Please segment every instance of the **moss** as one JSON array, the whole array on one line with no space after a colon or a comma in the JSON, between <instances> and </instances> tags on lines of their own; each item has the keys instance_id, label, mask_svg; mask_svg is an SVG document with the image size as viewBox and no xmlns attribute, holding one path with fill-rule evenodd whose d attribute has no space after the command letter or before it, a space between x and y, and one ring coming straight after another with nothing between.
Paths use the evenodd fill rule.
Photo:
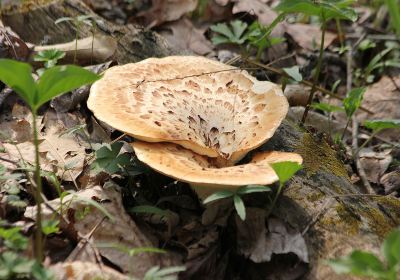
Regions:
<instances>
[{"instance_id":1,"label":"moss","mask_svg":"<svg viewBox=\"0 0 400 280\"><path fill-rule=\"evenodd\" d=\"M384 196L380 197L376 197L375 200L377 202L385 207L390 213L390 214L395 220L397 224L400 224L400 199L390 196Z\"/></svg>"},{"instance_id":2,"label":"moss","mask_svg":"<svg viewBox=\"0 0 400 280\"><path fill-rule=\"evenodd\" d=\"M337 213L340 218L340 222L345 226L345 230L346 230L348 234L353 235L358 234L360 229L361 221L349 211L346 208L343 204L338 204L335 209Z\"/></svg>"},{"instance_id":3,"label":"moss","mask_svg":"<svg viewBox=\"0 0 400 280\"><path fill-rule=\"evenodd\" d=\"M335 175L340 177L344 177L349 179L347 172L342 163L337 159L336 153L324 140L316 141L309 133L305 133L301 142L296 148L296 152L300 154L303 158L303 162L305 170L308 176L314 175L318 170L322 169Z\"/></svg>"},{"instance_id":4,"label":"moss","mask_svg":"<svg viewBox=\"0 0 400 280\"><path fill-rule=\"evenodd\" d=\"M388 218L384 216L382 212L378 209L377 208L369 207L367 211L364 212L365 216L364 216L370 228L376 235L382 239L386 238L384 237L397 225L394 223L390 223Z\"/></svg>"},{"instance_id":5,"label":"moss","mask_svg":"<svg viewBox=\"0 0 400 280\"><path fill-rule=\"evenodd\" d=\"M312 192L308 194L307 195L307 200L311 202L315 202L318 201L325 196L322 192Z\"/></svg>"}]
</instances>

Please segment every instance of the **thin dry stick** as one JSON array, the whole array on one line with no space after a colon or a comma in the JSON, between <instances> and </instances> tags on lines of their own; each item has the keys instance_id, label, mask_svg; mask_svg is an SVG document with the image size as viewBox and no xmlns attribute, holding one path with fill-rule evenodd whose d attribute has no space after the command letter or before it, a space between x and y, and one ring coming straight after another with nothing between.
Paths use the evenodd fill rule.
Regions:
<instances>
[{"instance_id":1,"label":"thin dry stick","mask_svg":"<svg viewBox=\"0 0 400 280\"><path fill-rule=\"evenodd\" d=\"M375 193L368 180L366 176L365 171L362 166L357 152L358 150L358 122L355 116L352 116L352 151L357 170L360 177L366 190L367 194L373 194ZM349 49L347 55L347 62L346 66L347 74L347 81L346 86L347 92L350 92L352 88L352 68L353 50L352 46L348 43Z\"/></svg>"},{"instance_id":2,"label":"thin dry stick","mask_svg":"<svg viewBox=\"0 0 400 280\"><path fill-rule=\"evenodd\" d=\"M285 77L290 78L288 74L285 72L281 70L252 60L246 59L245 61L251 64L258 66L267 70ZM316 89L321 92L328 95L340 100L343 100L344 98L322 87L316 85ZM301 80L300 83L310 87L312 87L313 83L309 81L305 80ZM375 113L363 107L360 107L360 109L370 114L374 114Z\"/></svg>"}]
</instances>

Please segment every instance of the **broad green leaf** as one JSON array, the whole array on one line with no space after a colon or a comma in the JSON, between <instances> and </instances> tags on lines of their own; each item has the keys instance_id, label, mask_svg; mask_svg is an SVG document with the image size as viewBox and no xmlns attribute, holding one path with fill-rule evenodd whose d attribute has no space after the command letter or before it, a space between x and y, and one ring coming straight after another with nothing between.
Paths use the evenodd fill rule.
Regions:
<instances>
[{"instance_id":1,"label":"broad green leaf","mask_svg":"<svg viewBox=\"0 0 400 280\"><path fill-rule=\"evenodd\" d=\"M246 29L248 25L244 22L239 20L235 20L230 23L230 24L232 28L233 34L235 38L240 39Z\"/></svg>"},{"instance_id":2,"label":"broad green leaf","mask_svg":"<svg viewBox=\"0 0 400 280\"><path fill-rule=\"evenodd\" d=\"M32 267L31 273L35 280L54 280L57 278L55 278L53 273L51 270L47 269L37 262L36 261Z\"/></svg>"},{"instance_id":3,"label":"broad green leaf","mask_svg":"<svg viewBox=\"0 0 400 280\"><path fill-rule=\"evenodd\" d=\"M204 198L203 204L206 204L211 202L217 200L225 198L231 197L235 194L231 191L226 190L224 191L219 191L209 196L205 199Z\"/></svg>"},{"instance_id":4,"label":"broad green leaf","mask_svg":"<svg viewBox=\"0 0 400 280\"><path fill-rule=\"evenodd\" d=\"M28 243L28 239L20 233L21 228L17 227L10 228L8 229L0 227L0 240L3 239L2 243L8 248L14 250L25 250L27 247Z\"/></svg>"},{"instance_id":5,"label":"broad green leaf","mask_svg":"<svg viewBox=\"0 0 400 280\"><path fill-rule=\"evenodd\" d=\"M244 221L246 217L246 212L245 207L243 201L239 195L235 195L233 196L234 206L235 208L237 213L241 219L242 220Z\"/></svg>"},{"instance_id":6,"label":"broad green leaf","mask_svg":"<svg viewBox=\"0 0 400 280\"><path fill-rule=\"evenodd\" d=\"M317 109L322 111L331 113L332 112L340 111L344 111L344 108L337 106L325 103L313 103L311 106L312 108Z\"/></svg>"},{"instance_id":7,"label":"broad green leaf","mask_svg":"<svg viewBox=\"0 0 400 280\"><path fill-rule=\"evenodd\" d=\"M122 142L115 142L109 147L105 145L99 148L95 153L96 159L92 165L92 169L97 173L101 172L105 172L109 174L113 174L119 172L124 167L130 164L130 155L126 153L120 153L122 148L123 144Z\"/></svg>"},{"instance_id":8,"label":"broad green leaf","mask_svg":"<svg viewBox=\"0 0 400 280\"><path fill-rule=\"evenodd\" d=\"M299 66L295 65L297 66L295 66L288 68L283 68L283 69L291 78L297 82L299 82L303 80L303 78L299 70Z\"/></svg>"},{"instance_id":9,"label":"broad green leaf","mask_svg":"<svg viewBox=\"0 0 400 280\"><path fill-rule=\"evenodd\" d=\"M349 6L355 1L349 0L341 0L337 1L321 0L317 1L309 0L281 0L279 4L276 8L276 10L287 13L302 13L309 16L314 16L323 17L326 19L336 18L343 19L347 19L353 21L357 20L357 15L354 9Z\"/></svg>"},{"instance_id":10,"label":"broad green leaf","mask_svg":"<svg viewBox=\"0 0 400 280\"><path fill-rule=\"evenodd\" d=\"M386 238L383 243L382 248L382 253L385 257L389 267L389 269L392 268L397 265L399 270L400 270L400 228L393 230Z\"/></svg>"},{"instance_id":11,"label":"broad green leaf","mask_svg":"<svg viewBox=\"0 0 400 280\"><path fill-rule=\"evenodd\" d=\"M244 186L239 188L236 193L239 195L241 195L258 192L267 192L271 191L271 188L267 186L261 185L247 185L249 186Z\"/></svg>"},{"instance_id":12,"label":"broad green leaf","mask_svg":"<svg viewBox=\"0 0 400 280\"><path fill-rule=\"evenodd\" d=\"M56 66L46 70L43 73L38 84L38 97L35 101L35 106L37 108L53 98L59 95L70 91L78 88L84 85L90 84L94 82L100 78L100 76L90 71L80 67L72 65L68 65L66 66Z\"/></svg>"},{"instance_id":13,"label":"broad green leaf","mask_svg":"<svg viewBox=\"0 0 400 280\"><path fill-rule=\"evenodd\" d=\"M364 122L364 126L369 129L374 130L372 131L377 132L384 129L399 129L400 127L400 119L383 119L379 120L368 120Z\"/></svg>"},{"instance_id":14,"label":"broad green leaf","mask_svg":"<svg viewBox=\"0 0 400 280\"><path fill-rule=\"evenodd\" d=\"M49 235L54 233L58 233L60 229L59 228L59 220L43 220L42 223L42 231L45 235Z\"/></svg>"},{"instance_id":15,"label":"broad green leaf","mask_svg":"<svg viewBox=\"0 0 400 280\"><path fill-rule=\"evenodd\" d=\"M349 118L353 115L356 110L360 107L366 88L360 87L362 88L355 88L350 91L347 96L343 101L344 108L347 116Z\"/></svg>"},{"instance_id":16,"label":"broad green leaf","mask_svg":"<svg viewBox=\"0 0 400 280\"><path fill-rule=\"evenodd\" d=\"M223 35L227 38L230 39L234 38L234 35L226 23L218 23L218 24L211 26L210 29L215 32Z\"/></svg>"},{"instance_id":17,"label":"broad green leaf","mask_svg":"<svg viewBox=\"0 0 400 280\"><path fill-rule=\"evenodd\" d=\"M44 50L37 53L34 57L34 61L45 61L54 60L54 59L58 60L64 57L65 57L66 53L63 51L62 51L55 49L50 49L48 50Z\"/></svg>"},{"instance_id":18,"label":"broad green leaf","mask_svg":"<svg viewBox=\"0 0 400 280\"><path fill-rule=\"evenodd\" d=\"M329 261L330 266L332 267L335 272L339 273L352 274L357 276L361 276L374 277L380 279L382 279L386 273L383 263L374 255L370 253L356 250L351 253L351 255L338 259Z\"/></svg>"},{"instance_id":19,"label":"broad green leaf","mask_svg":"<svg viewBox=\"0 0 400 280\"><path fill-rule=\"evenodd\" d=\"M14 60L6 59L0 59L0 80L15 91L32 109L34 106L34 100L37 93L37 87L33 79L32 74L32 68L29 64L20 62Z\"/></svg>"},{"instance_id":20,"label":"broad green leaf","mask_svg":"<svg viewBox=\"0 0 400 280\"><path fill-rule=\"evenodd\" d=\"M154 214L163 216L167 216L168 215L168 211L162 209L154 206L148 205L140 205L142 206L137 206L130 208L129 208L128 212L133 213L139 213Z\"/></svg>"},{"instance_id":21,"label":"broad green leaf","mask_svg":"<svg viewBox=\"0 0 400 280\"><path fill-rule=\"evenodd\" d=\"M271 164L271 166L277 175L279 179L280 184L283 184L287 182L295 173L301 169L302 169L302 165L296 162L284 161L286 162L279 162Z\"/></svg>"}]
</instances>

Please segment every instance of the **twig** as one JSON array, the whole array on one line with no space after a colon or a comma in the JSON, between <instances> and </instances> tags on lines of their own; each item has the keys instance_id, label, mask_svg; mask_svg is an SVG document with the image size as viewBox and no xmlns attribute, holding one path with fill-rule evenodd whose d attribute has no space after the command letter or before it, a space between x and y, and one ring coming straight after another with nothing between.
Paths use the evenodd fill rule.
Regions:
<instances>
[{"instance_id":1,"label":"twig","mask_svg":"<svg viewBox=\"0 0 400 280\"><path fill-rule=\"evenodd\" d=\"M18 162L16 161L15 161L1 157L0 156L0 161L4 161L12 164L18 166Z\"/></svg>"},{"instance_id":2,"label":"twig","mask_svg":"<svg viewBox=\"0 0 400 280\"><path fill-rule=\"evenodd\" d=\"M267 70L285 77L290 78L290 76L285 72L281 70L264 64L248 59L244 60L251 64L258 66ZM325 94L333 97L340 100L343 100L344 98L322 87L316 85L316 89L321 92ZM312 87L313 83L309 81L305 80L301 80L300 83L310 87ZM374 114L375 113L363 107L360 107L360 109L370 114Z\"/></svg>"},{"instance_id":3,"label":"twig","mask_svg":"<svg viewBox=\"0 0 400 280\"><path fill-rule=\"evenodd\" d=\"M365 171L362 166L358 154L358 122L355 116L352 116L352 151L358 174L364 185L365 189L368 194L373 194L375 193L368 180ZM346 86L347 92L350 92L352 88L352 67L353 51L353 47L348 43L349 49L347 55L347 68L346 66L347 74L347 79Z\"/></svg>"}]
</instances>

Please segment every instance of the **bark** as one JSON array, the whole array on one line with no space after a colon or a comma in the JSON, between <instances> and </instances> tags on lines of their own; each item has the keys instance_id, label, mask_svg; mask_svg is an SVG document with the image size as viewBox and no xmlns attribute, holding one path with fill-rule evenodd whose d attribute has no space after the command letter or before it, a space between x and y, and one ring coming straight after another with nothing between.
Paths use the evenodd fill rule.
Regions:
<instances>
[{"instance_id":1,"label":"bark","mask_svg":"<svg viewBox=\"0 0 400 280\"><path fill-rule=\"evenodd\" d=\"M45 43L46 45L51 44L65 43L74 40L76 31L72 22L64 22L57 24L53 23L59 18L64 17L74 17L78 15L92 15L97 23L96 34L112 36L118 43L117 50L113 58L120 63L136 62L149 57L160 57L173 54L173 50L169 48L164 38L153 32L142 27L132 25L118 26L108 22L91 11L82 1L76 0L33 0L25 2L21 5L16 7L3 9L2 14L2 20L5 26L8 26L20 36L23 40L37 45ZM81 23L78 33L78 38L85 38L92 35L90 26Z\"/></svg>"},{"instance_id":2,"label":"bark","mask_svg":"<svg viewBox=\"0 0 400 280\"><path fill-rule=\"evenodd\" d=\"M382 240L389 231L400 224L400 201L392 196L378 197L356 196L361 194L361 189L351 183L346 170L336 154L325 141L302 130L295 125L286 121L281 126L270 141L261 148L270 150L295 151L301 154L304 160L304 168L299 174L295 176L287 186L275 209L273 214L283 219L293 227L304 233L310 256L310 270L306 279L350 279L350 277L337 275L325 264L324 260L345 255L353 249L363 249L378 253ZM3 11L3 22L20 35L22 39L38 44L47 36L49 36L48 44L63 43L74 39L75 31L71 23L53 24L57 18L82 14L93 14L88 7L77 0L59 0L55 1L30 1L20 9ZM162 37L153 32L137 26L115 26L102 19L104 23L98 25L98 32L104 35L109 35L118 40L118 47L114 59L120 63L134 62L149 57L160 57L174 53L167 45ZM90 36L90 27L82 26L79 34L80 38Z\"/></svg>"}]
</instances>

